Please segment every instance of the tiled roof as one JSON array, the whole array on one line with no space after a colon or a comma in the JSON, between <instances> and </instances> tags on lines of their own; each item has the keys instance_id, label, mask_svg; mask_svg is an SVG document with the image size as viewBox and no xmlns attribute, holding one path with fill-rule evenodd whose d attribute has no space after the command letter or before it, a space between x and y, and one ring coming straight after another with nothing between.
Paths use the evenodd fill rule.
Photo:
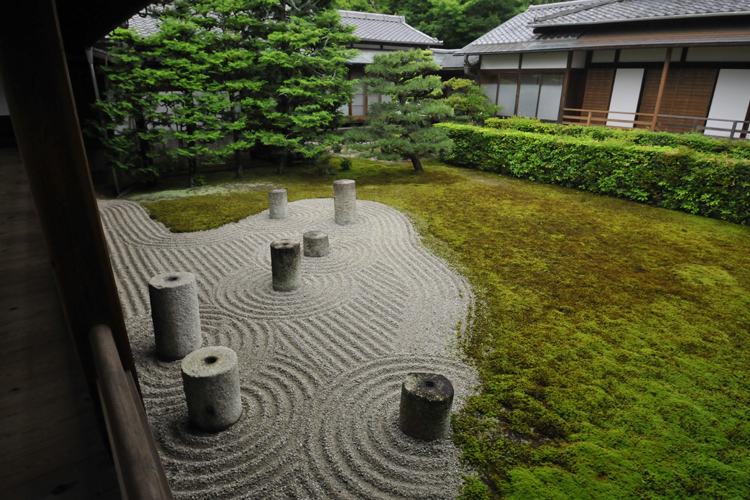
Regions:
<instances>
[{"instance_id":1,"label":"tiled roof","mask_svg":"<svg viewBox=\"0 0 750 500\"><path fill-rule=\"evenodd\" d=\"M750 0L608 0L592 1L588 0L581 2L569 2L566 9L545 15L537 13L531 24L532 27L583 25L666 19L698 17L702 18L742 14L750 14Z\"/></svg>"},{"instance_id":2,"label":"tiled roof","mask_svg":"<svg viewBox=\"0 0 750 500\"><path fill-rule=\"evenodd\" d=\"M135 30L139 34L143 36L151 36L159 31L157 20L150 16L142 17L139 13L128 20L128 27Z\"/></svg>"},{"instance_id":3,"label":"tiled roof","mask_svg":"<svg viewBox=\"0 0 750 500\"><path fill-rule=\"evenodd\" d=\"M465 55L462 53L458 53L458 49L436 49L432 49L433 55L433 60L445 70L449 70L464 69L464 59ZM469 56L469 61L470 65L477 64L479 60L478 56Z\"/></svg>"},{"instance_id":4,"label":"tiled roof","mask_svg":"<svg viewBox=\"0 0 750 500\"><path fill-rule=\"evenodd\" d=\"M460 52L474 54L530 51L561 50L573 48L597 48L587 43L581 43L588 26L617 23L688 18L711 18L744 15L750 15L750 0L579 0L545 5L533 5L523 12L464 47ZM643 39L636 42L642 46L649 45L649 39ZM622 46L621 41L611 42ZM607 44L602 37L602 47Z\"/></svg>"},{"instance_id":5,"label":"tiled roof","mask_svg":"<svg viewBox=\"0 0 750 500\"><path fill-rule=\"evenodd\" d=\"M355 26L355 35L365 42L394 43L416 45L442 45L441 41L414 28L406 23L404 16L391 15L339 10L343 24Z\"/></svg>"},{"instance_id":6,"label":"tiled roof","mask_svg":"<svg viewBox=\"0 0 750 500\"><path fill-rule=\"evenodd\" d=\"M343 24L355 27L354 35L364 42L372 42L390 44L404 44L422 46L442 45L441 41L414 28L406 23L404 16L389 15L339 10ZM129 19L129 26L135 29L142 35L146 36L158 32L158 22L150 16L144 17L137 15Z\"/></svg>"}]
</instances>

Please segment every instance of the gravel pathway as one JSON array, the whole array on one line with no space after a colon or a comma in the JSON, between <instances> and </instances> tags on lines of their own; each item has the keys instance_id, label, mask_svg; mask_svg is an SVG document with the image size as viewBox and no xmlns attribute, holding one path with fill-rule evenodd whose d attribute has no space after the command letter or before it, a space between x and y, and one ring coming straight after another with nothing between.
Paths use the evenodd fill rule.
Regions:
<instances>
[{"instance_id":1,"label":"gravel pathway","mask_svg":"<svg viewBox=\"0 0 750 500\"><path fill-rule=\"evenodd\" d=\"M449 438L427 443L402 435L397 425L401 381L408 372L433 371L451 378L456 391L455 412L477 383L475 373L457 357L456 329L464 329L474 299L465 279L424 248L407 216L380 203L357 201L359 224L343 227L333 221L333 198L290 202L288 219L271 220L267 211L218 229L196 233L174 234L150 218L139 204L126 201L102 201L100 207L147 409L159 450L177 499L240 498L390 499L454 499L461 481L458 451ZM163 362L156 359L148 297L148 280L155 274L187 270L197 276L204 345L224 345L238 352L244 412L239 422L227 431L212 435L189 427L178 362ZM271 285L270 242L284 237L301 241L303 233L314 229L328 233L332 250L326 258L302 258L303 284L295 292L274 292Z\"/></svg>"}]
</instances>

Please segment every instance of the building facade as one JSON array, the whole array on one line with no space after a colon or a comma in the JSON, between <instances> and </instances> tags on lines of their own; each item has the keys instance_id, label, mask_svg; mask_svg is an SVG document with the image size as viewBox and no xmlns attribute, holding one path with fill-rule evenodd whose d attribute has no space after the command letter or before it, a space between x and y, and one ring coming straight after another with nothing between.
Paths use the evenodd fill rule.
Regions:
<instances>
[{"instance_id":1,"label":"building facade","mask_svg":"<svg viewBox=\"0 0 750 500\"><path fill-rule=\"evenodd\" d=\"M461 53L480 57L479 82L492 100L503 107L500 115L532 117L547 121L683 132L701 131L708 135L738 138L747 129L750 118L750 0L662 0L580 0L571 2L534 6L461 49Z\"/></svg>"}]
</instances>

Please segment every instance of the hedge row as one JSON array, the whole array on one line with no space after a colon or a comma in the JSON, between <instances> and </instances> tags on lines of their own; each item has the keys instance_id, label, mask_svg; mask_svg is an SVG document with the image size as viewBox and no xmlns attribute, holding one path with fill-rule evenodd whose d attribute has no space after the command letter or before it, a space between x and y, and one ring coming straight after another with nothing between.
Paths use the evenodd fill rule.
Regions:
<instances>
[{"instance_id":1,"label":"hedge row","mask_svg":"<svg viewBox=\"0 0 750 500\"><path fill-rule=\"evenodd\" d=\"M449 123L435 125L447 130L454 143L453 151L442 159L453 165L510 175L544 183L561 185L642 202L661 207L743 224L750 222L750 161L703 154L682 148L672 148L660 146L642 146L611 139L600 141L588 136L559 136L502 129L485 128Z\"/></svg>"},{"instance_id":2,"label":"hedge row","mask_svg":"<svg viewBox=\"0 0 750 500\"><path fill-rule=\"evenodd\" d=\"M515 117L508 118L491 118L485 121L485 126L492 128L555 135L561 135L577 137L590 137L596 140L604 140L615 139L623 142L646 146L665 146L674 148L685 147L692 150L709 154L724 155L739 159L750 159L750 141L724 139L708 137L701 134L689 133L652 132L640 129L619 129L607 127L589 127L551 123L544 123L534 119Z\"/></svg>"}]
</instances>

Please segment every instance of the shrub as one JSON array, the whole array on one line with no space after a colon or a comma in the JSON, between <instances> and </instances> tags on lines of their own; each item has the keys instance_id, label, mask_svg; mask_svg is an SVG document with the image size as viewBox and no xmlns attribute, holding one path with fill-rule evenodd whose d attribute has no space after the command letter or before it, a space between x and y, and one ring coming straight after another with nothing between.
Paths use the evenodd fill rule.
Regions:
<instances>
[{"instance_id":1,"label":"shrub","mask_svg":"<svg viewBox=\"0 0 750 500\"><path fill-rule=\"evenodd\" d=\"M444 160L454 165L505 174L549 184L555 184L647 203L661 207L743 224L750 222L750 161L692 151L682 144L672 147L637 144L619 130L613 130L610 137L597 130L575 136L563 136L542 132L527 132L503 128L497 129L473 127L466 125L445 123L438 125L447 130L455 145L451 153L444 155ZM528 124L535 130L547 130L549 124Z\"/></svg>"},{"instance_id":2,"label":"shrub","mask_svg":"<svg viewBox=\"0 0 750 500\"><path fill-rule=\"evenodd\" d=\"M350 158L344 158L340 160L339 166L342 171L347 171L351 170L352 164L352 162Z\"/></svg>"}]
</instances>

